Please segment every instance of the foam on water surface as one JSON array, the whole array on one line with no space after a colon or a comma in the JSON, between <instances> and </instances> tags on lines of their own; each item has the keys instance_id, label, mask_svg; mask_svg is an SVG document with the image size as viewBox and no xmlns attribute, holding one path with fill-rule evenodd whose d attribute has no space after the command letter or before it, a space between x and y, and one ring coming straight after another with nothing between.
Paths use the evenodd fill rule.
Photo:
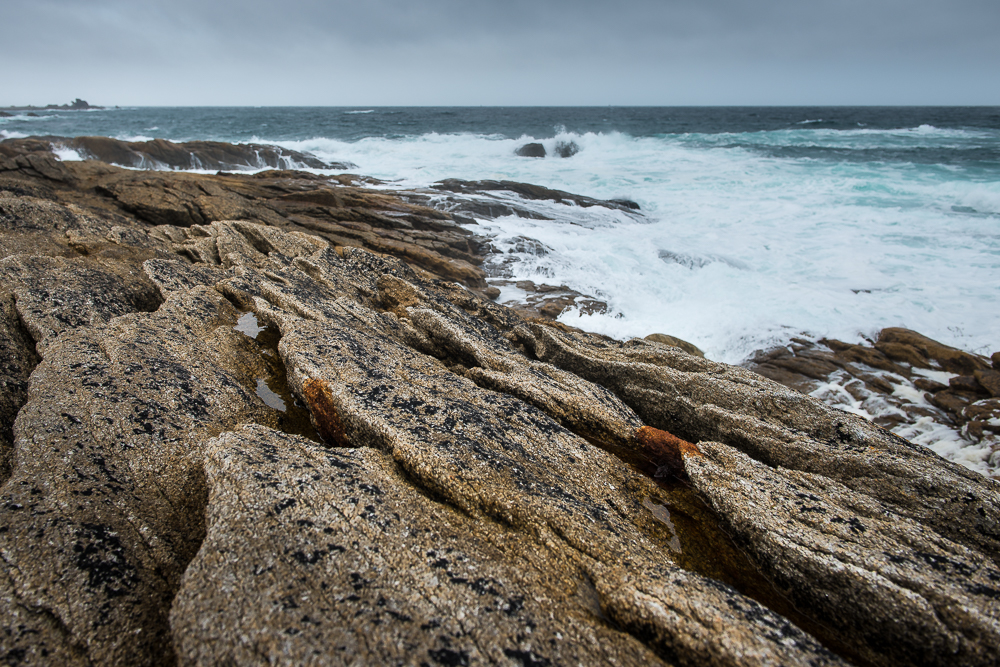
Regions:
<instances>
[{"instance_id":1,"label":"foam on water surface","mask_svg":"<svg viewBox=\"0 0 1000 667\"><path fill-rule=\"evenodd\" d=\"M52 151L60 161L81 161L84 159L77 150L62 146L54 145Z\"/></svg>"},{"instance_id":2,"label":"foam on water surface","mask_svg":"<svg viewBox=\"0 0 1000 667\"><path fill-rule=\"evenodd\" d=\"M515 147L535 138L504 139L490 136L429 134L401 139L370 138L351 143L321 139L281 143L287 147L356 162L360 172L391 180L394 187L423 187L445 178L503 179L534 183L604 199L624 198L639 202L646 218L639 220L605 209L571 209L561 204L523 203L556 220L543 221L512 217L480 222L499 248L516 257L509 278L564 285L609 302L607 314L564 313L563 322L621 338L663 332L690 340L718 360L738 363L754 351L802 334L857 340L887 326L909 327L951 345L980 352L993 351L1000 322L997 286L1000 273L999 182L960 170L956 173L926 165L773 158L743 145L706 148L699 137L631 137L618 133L578 135L566 132L542 142L575 141L582 150L571 158L514 158ZM516 238L535 238L552 250L543 256L515 251ZM934 135L926 130L879 134ZM865 138L876 131L857 130Z\"/></svg>"}]
</instances>

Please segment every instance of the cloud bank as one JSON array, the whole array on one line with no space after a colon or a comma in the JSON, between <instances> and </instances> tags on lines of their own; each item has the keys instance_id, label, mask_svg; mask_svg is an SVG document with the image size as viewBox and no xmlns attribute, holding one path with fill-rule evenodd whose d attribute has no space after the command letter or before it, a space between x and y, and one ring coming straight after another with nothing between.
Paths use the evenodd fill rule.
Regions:
<instances>
[{"instance_id":1,"label":"cloud bank","mask_svg":"<svg viewBox=\"0 0 1000 667\"><path fill-rule=\"evenodd\" d=\"M994 0L846 0L816 3L786 0L656 0L613 2L600 0L414 1L222 0L124 1L34 0L6 7L0 27L5 73L0 105L61 102L80 96L94 103L133 105L444 105L1000 104L1000 15Z\"/></svg>"}]
</instances>

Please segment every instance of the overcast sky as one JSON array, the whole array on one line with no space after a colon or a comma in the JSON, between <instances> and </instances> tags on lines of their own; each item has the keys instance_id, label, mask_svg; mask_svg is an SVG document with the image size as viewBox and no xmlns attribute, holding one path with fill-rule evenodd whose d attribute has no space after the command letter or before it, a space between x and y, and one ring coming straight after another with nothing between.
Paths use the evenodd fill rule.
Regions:
<instances>
[{"instance_id":1,"label":"overcast sky","mask_svg":"<svg viewBox=\"0 0 1000 667\"><path fill-rule=\"evenodd\" d=\"M0 7L0 105L63 103L79 96L97 105L664 105L1000 104L1000 0L406 0L2 0Z\"/></svg>"}]
</instances>

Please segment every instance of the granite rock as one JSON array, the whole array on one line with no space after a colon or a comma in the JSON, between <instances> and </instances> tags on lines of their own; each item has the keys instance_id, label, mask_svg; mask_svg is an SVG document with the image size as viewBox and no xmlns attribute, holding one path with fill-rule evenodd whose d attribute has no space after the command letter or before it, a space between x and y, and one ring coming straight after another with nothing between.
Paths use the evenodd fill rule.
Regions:
<instances>
[{"instance_id":1,"label":"granite rock","mask_svg":"<svg viewBox=\"0 0 1000 667\"><path fill-rule=\"evenodd\" d=\"M16 165L0 181L18 186L1 197L4 286L0 291L0 371L13 399L0 407L15 418L0 495L0 656L23 664L663 664L686 665L994 664L998 656L998 485L866 422L741 368L718 364L656 341L619 342L524 317L467 289L474 278L393 243L431 249L437 257L457 259L472 247L449 215L341 180L285 171L252 176L132 173L88 162L64 164L76 186ZM884 381L830 349L781 367L788 373L855 369L874 386ZM969 362L912 337L889 338L932 364ZM995 398L965 404L969 423L992 424ZM894 349L869 355L904 371ZM159 225L153 209L189 213ZM977 363L965 374L977 379L988 369Z\"/></svg>"},{"instance_id":2,"label":"granite rock","mask_svg":"<svg viewBox=\"0 0 1000 667\"><path fill-rule=\"evenodd\" d=\"M32 373L28 398L16 421L13 472L0 492L0 549L5 565L5 595L15 603L0 610L6 626L18 629L4 640L5 651L36 655L79 655L86 664L172 664L174 655L166 614L188 561L194 556L204 535L205 482L199 443L242 422L255 421L278 426L278 416L253 394L251 369L257 356L233 329L237 310L214 291L203 287L173 295L154 313L137 313L65 333L46 349L43 361Z\"/></svg>"}]
</instances>

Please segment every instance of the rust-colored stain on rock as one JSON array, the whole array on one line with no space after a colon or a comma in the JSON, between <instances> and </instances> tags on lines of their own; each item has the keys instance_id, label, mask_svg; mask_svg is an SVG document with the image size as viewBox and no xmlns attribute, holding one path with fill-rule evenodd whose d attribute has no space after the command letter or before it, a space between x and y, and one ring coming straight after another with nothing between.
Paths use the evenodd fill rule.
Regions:
<instances>
[{"instance_id":1,"label":"rust-colored stain on rock","mask_svg":"<svg viewBox=\"0 0 1000 667\"><path fill-rule=\"evenodd\" d=\"M684 470L683 459L689 456L703 456L697 446L679 438L666 431L643 425L635 434L635 438L642 450L657 466L666 467L675 475L686 477Z\"/></svg>"},{"instance_id":2,"label":"rust-colored stain on rock","mask_svg":"<svg viewBox=\"0 0 1000 667\"><path fill-rule=\"evenodd\" d=\"M304 384L303 388L306 401L315 420L318 433L328 445L340 447L347 447L351 446L348 440L340 418L332 399L330 391L326 383L318 379L307 379Z\"/></svg>"}]
</instances>

